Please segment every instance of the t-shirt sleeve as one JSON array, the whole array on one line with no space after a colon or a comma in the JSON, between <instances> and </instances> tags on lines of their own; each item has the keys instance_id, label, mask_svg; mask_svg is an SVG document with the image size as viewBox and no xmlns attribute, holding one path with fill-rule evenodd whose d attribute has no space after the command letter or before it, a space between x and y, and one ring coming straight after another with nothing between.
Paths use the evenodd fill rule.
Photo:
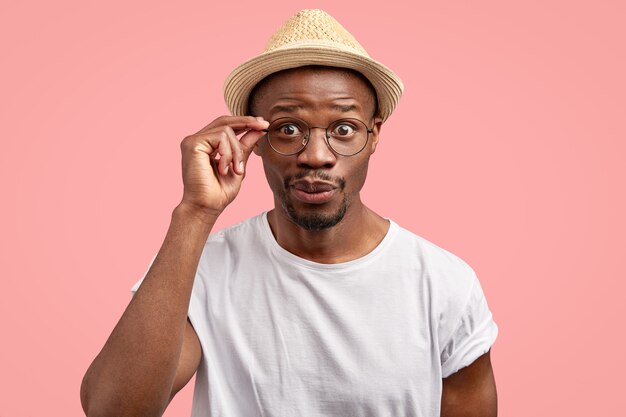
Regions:
<instances>
[{"instance_id":1,"label":"t-shirt sleeve","mask_svg":"<svg viewBox=\"0 0 626 417\"><path fill-rule=\"evenodd\" d=\"M441 353L442 377L446 377L469 365L491 348L498 334L498 328L489 309L479 281L474 274L474 280L465 306L461 311L461 315L448 341L444 343Z\"/></svg>"}]
</instances>

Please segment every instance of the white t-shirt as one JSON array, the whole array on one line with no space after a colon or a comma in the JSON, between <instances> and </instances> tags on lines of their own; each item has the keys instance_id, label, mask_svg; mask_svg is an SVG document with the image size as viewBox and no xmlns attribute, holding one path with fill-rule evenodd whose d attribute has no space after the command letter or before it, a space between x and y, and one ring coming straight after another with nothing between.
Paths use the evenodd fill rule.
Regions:
<instances>
[{"instance_id":1,"label":"white t-shirt","mask_svg":"<svg viewBox=\"0 0 626 417\"><path fill-rule=\"evenodd\" d=\"M203 356L196 377L192 417L315 417L319 416L364 417L439 416L443 378L470 364L492 347L498 332L475 272L460 258L390 221L390 228L382 241L372 252L356 260L337 264L321 264L297 257L277 244L264 213L210 236L205 245L197 270L188 314L201 343ZM143 278L131 290L137 290Z\"/></svg>"}]
</instances>

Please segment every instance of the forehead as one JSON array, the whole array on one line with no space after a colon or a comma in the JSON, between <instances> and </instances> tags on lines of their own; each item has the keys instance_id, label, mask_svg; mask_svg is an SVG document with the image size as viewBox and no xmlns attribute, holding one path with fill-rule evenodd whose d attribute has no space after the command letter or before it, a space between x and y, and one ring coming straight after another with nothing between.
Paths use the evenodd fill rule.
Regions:
<instances>
[{"instance_id":1,"label":"forehead","mask_svg":"<svg viewBox=\"0 0 626 417\"><path fill-rule=\"evenodd\" d=\"M250 98L253 105L261 111L265 111L277 102L291 102L312 107L332 103L339 105L355 105L360 110L366 113L373 111L376 99L375 92L373 88L363 75L347 69L328 67L301 67L282 71L273 74L261 81L255 88Z\"/></svg>"}]
</instances>

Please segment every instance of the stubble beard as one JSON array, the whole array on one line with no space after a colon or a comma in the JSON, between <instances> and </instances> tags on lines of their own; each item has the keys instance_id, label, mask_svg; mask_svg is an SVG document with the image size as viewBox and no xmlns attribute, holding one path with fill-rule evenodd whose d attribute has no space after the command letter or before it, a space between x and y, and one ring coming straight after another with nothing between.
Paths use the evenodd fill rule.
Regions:
<instances>
[{"instance_id":1,"label":"stubble beard","mask_svg":"<svg viewBox=\"0 0 626 417\"><path fill-rule=\"evenodd\" d=\"M279 196L283 208L292 222L306 230L311 231L321 231L333 227L342 221L347 211L349 204L346 194L344 194L339 206L335 212L331 213L323 213L315 210L304 212L300 212L296 210L292 202L288 197L288 191L292 180L303 178L312 173L314 177L322 180L329 181L338 184L339 190L343 192L345 188L345 179L338 177L333 177L321 171L307 170L296 175L285 178L284 183L284 188Z\"/></svg>"}]
</instances>

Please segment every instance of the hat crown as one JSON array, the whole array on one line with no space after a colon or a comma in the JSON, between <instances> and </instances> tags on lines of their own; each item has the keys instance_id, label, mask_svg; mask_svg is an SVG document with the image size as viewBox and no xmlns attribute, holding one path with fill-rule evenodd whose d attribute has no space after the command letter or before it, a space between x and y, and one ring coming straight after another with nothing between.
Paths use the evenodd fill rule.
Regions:
<instances>
[{"instance_id":1,"label":"hat crown","mask_svg":"<svg viewBox=\"0 0 626 417\"><path fill-rule=\"evenodd\" d=\"M304 9L286 21L270 38L263 52L241 64L231 72L224 84L224 98L229 109L233 115L245 115L250 113L249 103L250 95L256 85L268 76L283 70L314 65L350 69L358 72L367 78L375 89L378 103L378 115L384 122L394 110L402 94L404 88L401 79L391 70L381 63L372 59L354 37L340 23L327 13L318 9Z\"/></svg>"},{"instance_id":2,"label":"hat crown","mask_svg":"<svg viewBox=\"0 0 626 417\"><path fill-rule=\"evenodd\" d=\"M264 51L265 53L280 49L295 47L304 43L320 43L331 44L343 49L353 50L353 52L363 56L369 57L366 51L352 35L334 18L323 10L315 9L304 9L293 16L282 25L272 36L269 40Z\"/></svg>"}]
</instances>

